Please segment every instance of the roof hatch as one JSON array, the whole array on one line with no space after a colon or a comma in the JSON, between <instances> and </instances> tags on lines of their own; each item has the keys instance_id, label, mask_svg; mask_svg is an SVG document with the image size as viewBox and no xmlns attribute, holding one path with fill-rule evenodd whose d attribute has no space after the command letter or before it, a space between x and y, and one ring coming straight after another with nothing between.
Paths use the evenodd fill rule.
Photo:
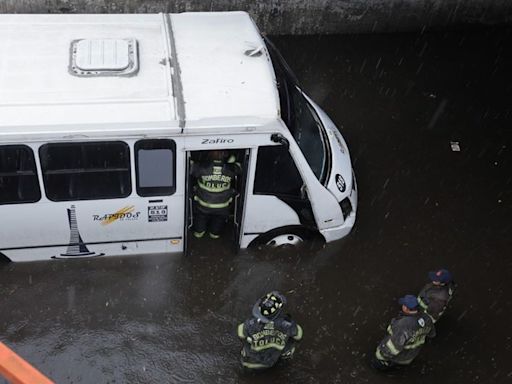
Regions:
<instances>
[{"instance_id":1,"label":"roof hatch","mask_svg":"<svg viewBox=\"0 0 512 384\"><path fill-rule=\"evenodd\" d=\"M136 74L139 68L138 60L137 43L136 39L82 39L71 42L70 74L82 77L105 76L132 76Z\"/></svg>"}]
</instances>

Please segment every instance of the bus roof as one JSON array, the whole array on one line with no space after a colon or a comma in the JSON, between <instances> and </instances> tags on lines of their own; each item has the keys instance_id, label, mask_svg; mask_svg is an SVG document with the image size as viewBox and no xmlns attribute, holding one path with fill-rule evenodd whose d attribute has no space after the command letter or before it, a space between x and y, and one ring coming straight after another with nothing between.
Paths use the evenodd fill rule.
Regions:
<instances>
[{"instance_id":1,"label":"bus roof","mask_svg":"<svg viewBox=\"0 0 512 384\"><path fill-rule=\"evenodd\" d=\"M0 136L51 134L94 134L113 126L119 134L126 125L128 131L156 128L179 132L194 132L195 127L215 129L222 127L225 133L241 131L245 122L255 128L276 119L279 114L279 103L272 66L260 34L249 16L243 12L220 12L215 13L75 15L0 15ZM122 73L128 62L135 69L130 73ZM128 49L127 41L136 41ZM102 47L99 55L96 47Z\"/></svg>"}]
</instances>

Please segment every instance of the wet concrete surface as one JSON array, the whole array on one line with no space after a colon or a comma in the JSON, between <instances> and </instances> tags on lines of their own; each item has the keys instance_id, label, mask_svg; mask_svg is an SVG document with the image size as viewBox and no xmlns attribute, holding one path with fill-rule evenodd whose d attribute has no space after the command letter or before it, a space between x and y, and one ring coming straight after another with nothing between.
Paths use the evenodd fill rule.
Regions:
<instances>
[{"instance_id":1,"label":"wet concrete surface","mask_svg":"<svg viewBox=\"0 0 512 384\"><path fill-rule=\"evenodd\" d=\"M512 22L512 7L509 0L430 0L353 0L349 1L331 0L282 0L278 1L228 0L205 1L200 0L68 0L1 0L0 5L0 13L165 13L231 11L235 10L248 12L254 19L261 30L273 34L317 34L416 31L422 28L430 29L458 25L493 25Z\"/></svg>"},{"instance_id":2,"label":"wet concrete surface","mask_svg":"<svg viewBox=\"0 0 512 384\"><path fill-rule=\"evenodd\" d=\"M154 256L11 264L0 267L0 338L58 383L255 383L278 382L301 383L512 383L512 329L511 322L512 252L511 227L512 209L512 32L509 28L428 34L281 37L273 39L310 94L341 127L350 147L359 186L360 202L356 227L350 236L317 252L234 253L228 246L206 239L195 245L191 256ZM438 336L427 344L412 366L391 376L373 372L367 365L367 356L384 334L388 322L398 311L397 298L407 293L417 293L426 280L427 271L443 266L452 270L460 287L437 329ZM306 336L292 363L255 377L242 374L238 362L240 345L235 333L237 323L250 315L252 304L261 294L275 288L287 293L290 311L304 328ZM460 152L452 151L451 142L459 142Z\"/></svg>"}]
</instances>

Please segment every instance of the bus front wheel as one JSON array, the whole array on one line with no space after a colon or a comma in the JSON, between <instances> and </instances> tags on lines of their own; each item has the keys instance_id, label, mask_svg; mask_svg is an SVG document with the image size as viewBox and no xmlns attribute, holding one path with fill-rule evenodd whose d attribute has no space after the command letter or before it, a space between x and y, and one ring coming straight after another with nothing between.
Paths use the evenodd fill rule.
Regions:
<instances>
[{"instance_id":1,"label":"bus front wheel","mask_svg":"<svg viewBox=\"0 0 512 384\"><path fill-rule=\"evenodd\" d=\"M277 228L261 235L252 241L249 246L250 248L267 249L301 248L317 249L318 245L324 243L324 239L318 232L301 226L289 226L287 227Z\"/></svg>"}]
</instances>

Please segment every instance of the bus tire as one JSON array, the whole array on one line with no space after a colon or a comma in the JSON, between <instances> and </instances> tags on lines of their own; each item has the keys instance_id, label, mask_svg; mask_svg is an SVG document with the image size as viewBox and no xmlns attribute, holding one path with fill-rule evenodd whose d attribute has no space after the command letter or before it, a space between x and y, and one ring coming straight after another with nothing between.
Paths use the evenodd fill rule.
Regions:
<instances>
[{"instance_id":1,"label":"bus tire","mask_svg":"<svg viewBox=\"0 0 512 384\"><path fill-rule=\"evenodd\" d=\"M320 247L325 243L325 239L317 231L298 225L294 226L288 226L274 229L259 236L249 244L249 248L256 249L283 249L287 248L316 249Z\"/></svg>"}]
</instances>

